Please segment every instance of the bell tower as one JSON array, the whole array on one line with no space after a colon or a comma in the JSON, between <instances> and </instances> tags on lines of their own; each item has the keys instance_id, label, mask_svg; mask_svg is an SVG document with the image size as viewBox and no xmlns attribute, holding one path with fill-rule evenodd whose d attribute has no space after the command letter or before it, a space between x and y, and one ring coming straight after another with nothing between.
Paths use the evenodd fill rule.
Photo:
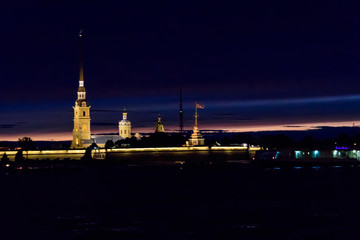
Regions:
<instances>
[{"instance_id":1,"label":"bell tower","mask_svg":"<svg viewBox=\"0 0 360 240\"><path fill-rule=\"evenodd\" d=\"M79 34L79 85L77 93L77 99L75 102L75 106L73 107L74 111L74 119L73 138L71 148L83 148L88 146L91 142L90 119L90 107L86 98L86 93L84 85L83 62L83 48L82 41L83 35L81 30Z\"/></svg>"},{"instance_id":2,"label":"bell tower","mask_svg":"<svg viewBox=\"0 0 360 240\"><path fill-rule=\"evenodd\" d=\"M124 118L120 121L119 122L119 136L125 139L127 138L131 138L131 123L127 118L127 113L124 108L123 117Z\"/></svg>"}]
</instances>

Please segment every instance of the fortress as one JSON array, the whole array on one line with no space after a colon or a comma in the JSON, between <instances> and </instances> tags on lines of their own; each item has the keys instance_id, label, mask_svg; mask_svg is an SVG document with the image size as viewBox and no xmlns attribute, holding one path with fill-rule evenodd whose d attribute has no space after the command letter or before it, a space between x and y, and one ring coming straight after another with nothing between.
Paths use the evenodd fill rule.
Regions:
<instances>
[{"instance_id":1,"label":"fortress","mask_svg":"<svg viewBox=\"0 0 360 240\"><path fill-rule=\"evenodd\" d=\"M115 148L107 149L103 148L108 140L116 141L132 137L132 125L128 118L128 113L124 110L122 114L122 118L118 123L118 134L114 135L91 135L91 107L87 99L84 77L83 54L83 46L82 44L83 36L81 31L79 37L80 44L79 51L79 83L77 93L77 98L73 107L74 113L73 124L73 137L70 150L33 150L23 151L27 159L38 160L61 160L65 159L80 160L87 151L86 148L95 143L101 148L99 149L92 149L91 154L94 159L113 159L128 162L133 162L146 161L149 159L156 159L166 162L173 162L178 160L191 159L202 159L206 160L217 159L223 159L231 161L236 161L240 159L252 159L256 151L262 149L257 146L205 146L205 140L201 134L198 127L198 110L205 107L199 104L195 104L195 122L193 132L191 136L183 147L158 147L136 148ZM155 128L155 133L160 134L165 133L165 128L159 115ZM183 134L183 129L182 94L180 88L180 109L179 113L180 121L180 134ZM7 155L10 161L14 161L18 151L0 151L0 156ZM141 137L139 134L134 134L137 139Z\"/></svg>"},{"instance_id":2,"label":"fortress","mask_svg":"<svg viewBox=\"0 0 360 240\"><path fill-rule=\"evenodd\" d=\"M133 137L132 136L131 127L131 122L127 118L127 113L124 109L122 120L119 123L119 135L91 135L91 129L90 106L87 99L86 94L84 79L83 49L83 35L81 30L79 36L79 84L77 94L77 100L75 101L74 112L73 141L72 139L71 149L81 149L89 147L91 144L96 143L100 147L104 147L106 142L109 140L115 141ZM195 120L194 131L186 145L191 146L199 146L204 145L204 139L200 133L197 124L197 108L203 108L203 106L196 103L195 112ZM162 133L166 131L161 121L161 117L159 116L155 131L155 133ZM180 94L180 132L182 135L182 108L181 91Z\"/></svg>"}]
</instances>

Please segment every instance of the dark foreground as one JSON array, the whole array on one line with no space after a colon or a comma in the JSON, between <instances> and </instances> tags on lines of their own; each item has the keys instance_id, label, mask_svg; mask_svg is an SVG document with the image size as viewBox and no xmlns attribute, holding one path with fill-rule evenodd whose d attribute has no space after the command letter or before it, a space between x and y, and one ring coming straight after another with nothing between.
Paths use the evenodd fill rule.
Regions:
<instances>
[{"instance_id":1,"label":"dark foreground","mask_svg":"<svg viewBox=\"0 0 360 240\"><path fill-rule=\"evenodd\" d=\"M1 195L0 200L1 208L0 220L1 239L235 239L360 239L360 168L355 166L340 167L304 168L266 168L244 164L235 164L219 167L200 167L182 168L178 166L121 166L91 165L72 171L47 171L0 173Z\"/></svg>"}]
</instances>

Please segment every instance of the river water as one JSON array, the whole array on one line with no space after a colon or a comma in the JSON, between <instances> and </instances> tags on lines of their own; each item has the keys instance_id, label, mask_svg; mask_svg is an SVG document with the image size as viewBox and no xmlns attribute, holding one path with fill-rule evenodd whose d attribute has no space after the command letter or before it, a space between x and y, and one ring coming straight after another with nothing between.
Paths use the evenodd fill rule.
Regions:
<instances>
[{"instance_id":1,"label":"river water","mask_svg":"<svg viewBox=\"0 0 360 240\"><path fill-rule=\"evenodd\" d=\"M294 168L264 168L243 164L234 164L230 166L185 168L173 165L123 166L87 166L78 171L56 172L0 173L0 184L2 193L0 199L1 212L0 217L1 239L231 239L360 239L360 167Z\"/></svg>"}]
</instances>

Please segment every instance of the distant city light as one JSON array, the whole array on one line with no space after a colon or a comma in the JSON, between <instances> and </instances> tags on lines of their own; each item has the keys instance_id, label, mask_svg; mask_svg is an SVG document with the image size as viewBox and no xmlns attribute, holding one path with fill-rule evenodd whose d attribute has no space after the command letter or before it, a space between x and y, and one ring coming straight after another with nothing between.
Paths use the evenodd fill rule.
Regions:
<instances>
[{"instance_id":1,"label":"distant city light","mask_svg":"<svg viewBox=\"0 0 360 240\"><path fill-rule=\"evenodd\" d=\"M340 150L347 150L350 148L346 147L342 146L343 147L335 147L335 149Z\"/></svg>"}]
</instances>

